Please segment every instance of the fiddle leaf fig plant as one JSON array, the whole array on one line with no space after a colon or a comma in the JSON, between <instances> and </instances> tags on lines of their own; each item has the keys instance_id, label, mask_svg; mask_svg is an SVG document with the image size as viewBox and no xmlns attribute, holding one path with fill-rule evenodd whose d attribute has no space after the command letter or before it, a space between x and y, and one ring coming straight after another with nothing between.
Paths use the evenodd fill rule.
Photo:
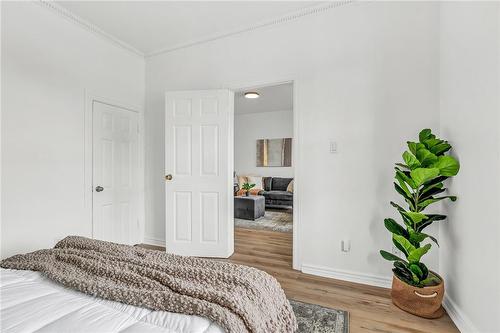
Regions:
<instances>
[{"instance_id":1,"label":"fiddle leaf fig plant","mask_svg":"<svg viewBox=\"0 0 500 333\"><path fill-rule=\"evenodd\" d=\"M419 142L407 142L408 148L402 155L403 163L396 163L394 189L400 194L407 206L406 208L394 202L390 202L400 215L403 225L390 218L384 220L385 227L391 233L394 246L401 251L405 258L400 257L392 253L383 250L379 251L383 258L393 262L393 272L399 279L412 286L423 287L437 284L441 281L437 276L431 273L421 259L432 247L431 242L438 246L438 239L422 231L434 222L446 219L446 215L427 213L423 213L433 204L443 200L456 201L457 197L448 195L440 195L446 191L443 181L458 174L460 167L459 162L451 156L445 155L452 147L447 141L439 139L428 129L424 129L419 134Z\"/></svg>"}]
</instances>

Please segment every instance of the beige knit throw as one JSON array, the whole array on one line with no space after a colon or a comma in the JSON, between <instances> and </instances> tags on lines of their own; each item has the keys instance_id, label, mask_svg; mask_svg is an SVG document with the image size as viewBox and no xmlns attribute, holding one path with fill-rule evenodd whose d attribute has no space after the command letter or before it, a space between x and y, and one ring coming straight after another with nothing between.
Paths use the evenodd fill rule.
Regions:
<instances>
[{"instance_id":1,"label":"beige knit throw","mask_svg":"<svg viewBox=\"0 0 500 333\"><path fill-rule=\"evenodd\" d=\"M40 271L49 278L65 286L87 294L140 307L205 317L217 323L228 332L279 333L295 332L297 325L295 315L281 287L275 278L258 269L221 261L175 255L153 250L74 236L69 236L56 244L55 248L37 251L22 255L16 255L1 261L0 266L9 269Z\"/></svg>"}]
</instances>

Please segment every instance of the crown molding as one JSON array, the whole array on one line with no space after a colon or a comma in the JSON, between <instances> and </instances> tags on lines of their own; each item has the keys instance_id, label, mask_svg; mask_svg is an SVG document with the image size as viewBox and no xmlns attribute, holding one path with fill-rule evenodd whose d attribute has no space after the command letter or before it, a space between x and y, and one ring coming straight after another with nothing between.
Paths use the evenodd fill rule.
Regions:
<instances>
[{"instance_id":1,"label":"crown molding","mask_svg":"<svg viewBox=\"0 0 500 333\"><path fill-rule=\"evenodd\" d=\"M250 25L245 27L224 33L217 34L204 38L188 42L162 48L156 51L150 52L145 54L146 58L155 56L201 44L247 32L250 32L258 29L289 22L303 17L322 13L354 2L356 0L343 0L339 1L333 1L310 7L305 8L298 11L286 14L280 17Z\"/></svg>"},{"instance_id":2,"label":"crown molding","mask_svg":"<svg viewBox=\"0 0 500 333\"><path fill-rule=\"evenodd\" d=\"M308 7L295 12L289 13L279 17L254 24L238 29L213 35L203 38L171 46L164 47L153 52L145 53L137 49L116 37L108 33L91 23L52 1L44 0L35 0L36 3L45 8L103 39L125 50L143 58L151 57L202 44L243 33L250 32L258 29L277 25L295 20L304 17L325 12L355 2L355 0L345 0L326 2L319 5Z\"/></svg>"},{"instance_id":3,"label":"crown molding","mask_svg":"<svg viewBox=\"0 0 500 333\"><path fill-rule=\"evenodd\" d=\"M81 18L75 14L61 6L52 1L39 0L35 2L59 16L66 19L71 22L90 32L99 37L127 51L132 53L137 56L144 58L145 54L132 46L113 36L107 33L98 27L91 23Z\"/></svg>"}]
</instances>

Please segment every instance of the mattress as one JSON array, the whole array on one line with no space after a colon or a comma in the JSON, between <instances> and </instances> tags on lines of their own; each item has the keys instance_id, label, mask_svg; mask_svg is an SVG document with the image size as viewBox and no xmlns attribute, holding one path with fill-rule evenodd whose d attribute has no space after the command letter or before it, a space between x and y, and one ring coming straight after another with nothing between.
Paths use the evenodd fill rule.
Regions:
<instances>
[{"instance_id":1,"label":"mattress","mask_svg":"<svg viewBox=\"0 0 500 333\"><path fill-rule=\"evenodd\" d=\"M162 311L156 311L98 298L68 289L44 277L39 272L0 269L0 331L4 333L23 332L122 332L131 333L140 332L187 333L223 333L223 329L215 323L205 318Z\"/></svg>"}]
</instances>

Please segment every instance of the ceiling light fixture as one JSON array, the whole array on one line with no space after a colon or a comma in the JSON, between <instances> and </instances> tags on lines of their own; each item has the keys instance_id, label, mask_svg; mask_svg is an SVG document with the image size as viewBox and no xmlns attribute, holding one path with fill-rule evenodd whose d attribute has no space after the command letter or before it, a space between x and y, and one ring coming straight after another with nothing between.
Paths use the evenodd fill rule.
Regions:
<instances>
[{"instance_id":1,"label":"ceiling light fixture","mask_svg":"<svg viewBox=\"0 0 500 333\"><path fill-rule=\"evenodd\" d=\"M244 97L250 99L255 99L260 97L259 93L255 92L245 92L244 95Z\"/></svg>"}]
</instances>

